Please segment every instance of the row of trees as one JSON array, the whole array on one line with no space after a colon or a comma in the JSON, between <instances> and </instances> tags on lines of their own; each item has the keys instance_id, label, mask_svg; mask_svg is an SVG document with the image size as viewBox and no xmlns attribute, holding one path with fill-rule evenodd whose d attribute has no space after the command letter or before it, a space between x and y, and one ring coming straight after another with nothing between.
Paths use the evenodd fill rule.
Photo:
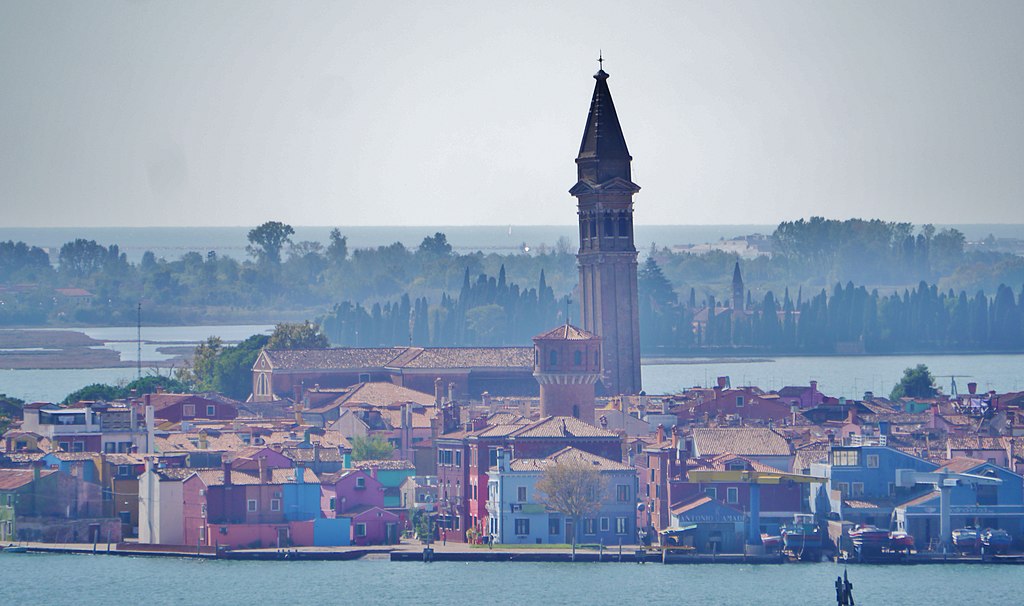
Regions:
<instances>
[{"instance_id":1,"label":"row of trees","mask_svg":"<svg viewBox=\"0 0 1024 606\"><path fill-rule=\"evenodd\" d=\"M964 291L940 291L936 285L921 282L917 287L888 295L849 282L844 286L836 283L830 296L824 288L806 300L799 289L795 301L786 288L780 301L771 290L758 302L746 303L745 310L723 308L712 295L698 305L692 289L688 301L681 304L654 260L649 258L640 273L639 288L640 293L641 345L647 351L668 350L751 348L778 353L832 353L838 351L874 353L909 351L1000 351L1024 349L1024 289L1016 296L1007 285L999 285L993 298L980 291L971 296Z\"/></svg>"},{"instance_id":2,"label":"row of trees","mask_svg":"<svg viewBox=\"0 0 1024 606\"><path fill-rule=\"evenodd\" d=\"M419 346L491 346L529 343L532 337L564 320L566 297L558 301L552 288L547 284L545 272L541 270L537 287L526 289L507 281L505 266L501 265L497 277L481 273L472 281L468 267L464 272L462 286L456 298L442 292L439 305L431 306L425 296L412 301L407 294L395 302L375 303L369 310L358 303L342 302L322 319L321 325L334 344L346 346L391 346L406 343Z\"/></svg>"}]
</instances>

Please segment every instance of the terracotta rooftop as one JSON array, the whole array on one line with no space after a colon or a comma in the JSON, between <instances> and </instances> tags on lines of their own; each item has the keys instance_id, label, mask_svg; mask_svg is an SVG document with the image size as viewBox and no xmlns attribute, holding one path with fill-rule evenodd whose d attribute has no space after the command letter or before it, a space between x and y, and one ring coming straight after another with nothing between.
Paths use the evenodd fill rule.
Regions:
<instances>
[{"instance_id":1,"label":"terracotta rooftop","mask_svg":"<svg viewBox=\"0 0 1024 606\"><path fill-rule=\"evenodd\" d=\"M731 453L737 455L760 456L787 456L791 454L790 445L781 435L769 429L755 428L695 428L693 432L694 447L698 455L710 455L726 453Z\"/></svg>"},{"instance_id":2,"label":"terracotta rooftop","mask_svg":"<svg viewBox=\"0 0 1024 606\"><path fill-rule=\"evenodd\" d=\"M407 461L399 460L365 460L361 461L356 461L351 464L356 469L367 471L375 468L379 470L402 470L415 469L415 465Z\"/></svg>"},{"instance_id":3,"label":"terracotta rooftop","mask_svg":"<svg viewBox=\"0 0 1024 606\"><path fill-rule=\"evenodd\" d=\"M710 497L706 496L702 496L695 499L676 506L671 508L671 513L676 515L688 512L712 501Z\"/></svg>"},{"instance_id":4,"label":"terracotta rooftop","mask_svg":"<svg viewBox=\"0 0 1024 606\"><path fill-rule=\"evenodd\" d=\"M259 471L242 470L233 469L231 475L231 485L261 485L265 483L260 480ZM296 479L295 469L287 468L269 469L270 476L268 484L277 485L295 483ZM196 469L195 472L207 486L217 486L224 485L224 469ZM319 484L320 480L311 469L303 468L303 483Z\"/></svg>"},{"instance_id":5,"label":"terracotta rooftop","mask_svg":"<svg viewBox=\"0 0 1024 606\"><path fill-rule=\"evenodd\" d=\"M631 471L632 468L619 462L595 455L573 447L567 447L547 457L540 459L514 459L509 464L511 471L541 471L552 465L561 464L579 465L599 471Z\"/></svg>"},{"instance_id":6,"label":"terracotta rooftop","mask_svg":"<svg viewBox=\"0 0 1024 606\"><path fill-rule=\"evenodd\" d=\"M523 427L513 433L514 439L549 438L576 437L605 438L619 438L616 433L602 429L576 418L568 416L550 416L541 419L536 422Z\"/></svg>"},{"instance_id":7,"label":"terracotta rooftop","mask_svg":"<svg viewBox=\"0 0 1024 606\"><path fill-rule=\"evenodd\" d=\"M955 457L939 467L939 469L948 471L952 473L966 473L982 465L986 464L985 460L976 459L967 457Z\"/></svg>"},{"instance_id":8,"label":"terracotta rooftop","mask_svg":"<svg viewBox=\"0 0 1024 606\"><path fill-rule=\"evenodd\" d=\"M14 469L0 469L0 490L14 490L33 482L34 470ZM41 477L56 472L53 470L41 470Z\"/></svg>"},{"instance_id":9,"label":"terracotta rooftop","mask_svg":"<svg viewBox=\"0 0 1024 606\"><path fill-rule=\"evenodd\" d=\"M561 341L577 341L598 339L597 335L567 323L533 337L534 341L546 340Z\"/></svg>"},{"instance_id":10,"label":"terracotta rooftop","mask_svg":"<svg viewBox=\"0 0 1024 606\"><path fill-rule=\"evenodd\" d=\"M420 369L484 368L491 367L499 368L518 367L533 369L533 347L486 347L440 348L392 347L388 348L338 348L318 350L265 350L265 356L274 370L325 370L348 369L399 368Z\"/></svg>"}]
</instances>

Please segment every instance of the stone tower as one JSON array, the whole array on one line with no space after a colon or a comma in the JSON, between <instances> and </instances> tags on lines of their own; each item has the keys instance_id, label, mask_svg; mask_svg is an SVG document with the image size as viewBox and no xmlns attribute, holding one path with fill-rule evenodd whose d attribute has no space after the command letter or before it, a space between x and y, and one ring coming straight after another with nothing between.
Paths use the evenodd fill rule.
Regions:
<instances>
[{"instance_id":1,"label":"stone tower","mask_svg":"<svg viewBox=\"0 0 1024 606\"><path fill-rule=\"evenodd\" d=\"M641 189L631 179L631 161L607 83L609 75L602 68L594 76L596 83L577 160L578 180L569 193L577 198L580 244L577 257L580 274L580 300L583 329L600 337L603 352L602 381L605 392L610 395L635 394L641 390L637 276L637 252L634 245L632 196Z\"/></svg>"},{"instance_id":2,"label":"stone tower","mask_svg":"<svg viewBox=\"0 0 1024 606\"><path fill-rule=\"evenodd\" d=\"M736 262L732 280L732 291L731 308L740 311L745 311L745 300L744 296L745 290L738 261Z\"/></svg>"},{"instance_id":3,"label":"stone tower","mask_svg":"<svg viewBox=\"0 0 1024 606\"><path fill-rule=\"evenodd\" d=\"M534 376L540 385L540 416L571 416L592 424L595 422L596 403L595 398L595 386L601 375L601 338L569 324L565 324L533 338L535 349Z\"/></svg>"}]
</instances>

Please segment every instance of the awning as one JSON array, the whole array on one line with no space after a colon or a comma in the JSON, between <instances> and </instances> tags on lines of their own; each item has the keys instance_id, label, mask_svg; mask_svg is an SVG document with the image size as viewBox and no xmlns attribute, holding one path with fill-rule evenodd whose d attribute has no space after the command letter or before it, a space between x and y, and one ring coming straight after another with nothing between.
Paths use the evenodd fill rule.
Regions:
<instances>
[{"instance_id":1,"label":"awning","mask_svg":"<svg viewBox=\"0 0 1024 606\"><path fill-rule=\"evenodd\" d=\"M670 527L665 529L660 532L660 534L665 535L681 534L688 531L694 530L698 527L697 523L681 527Z\"/></svg>"}]
</instances>

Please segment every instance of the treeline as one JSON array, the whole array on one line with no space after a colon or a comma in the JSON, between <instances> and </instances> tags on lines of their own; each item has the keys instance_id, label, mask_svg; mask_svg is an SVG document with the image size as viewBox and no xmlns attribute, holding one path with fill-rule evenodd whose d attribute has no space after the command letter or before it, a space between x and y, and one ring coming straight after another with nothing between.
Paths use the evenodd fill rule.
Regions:
<instances>
[{"instance_id":1,"label":"treeline","mask_svg":"<svg viewBox=\"0 0 1024 606\"><path fill-rule=\"evenodd\" d=\"M557 301L542 269L536 288L523 288L507 281L505 266L501 266L496 277L481 273L472 281L468 267L464 272L461 289L456 297L442 292L439 304L432 307L425 296L414 300L405 294L399 300L373 304L369 309L358 303L344 302L337 305L321 321L324 332L335 346L389 346L406 344L420 346L492 346L529 344L531 338L565 319L565 313L574 309L566 306L566 296Z\"/></svg>"},{"instance_id":2,"label":"treeline","mask_svg":"<svg viewBox=\"0 0 1024 606\"><path fill-rule=\"evenodd\" d=\"M742 349L750 349L773 353L871 353L969 351L1024 351L1024 287L1016 296L1010 287L1001 284L992 298L980 290L971 296L965 292L943 291L922 281L917 287L888 295L849 282L844 286L837 283L829 294L824 288L806 299L800 289L794 299L787 288L780 299L770 290L758 301L744 300L734 308L724 305L712 296L699 302L692 289L688 301L677 302L655 260L649 259L641 272L639 288L641 299L641 345L648 353Z\"/></svg>"},{"instance_id":3,"label":"treeline","mask_svg":"<svg viewBox=\"0 0 1024 606\"><path fill-rule=\"evenodd\" d=\"M20 242L0 242L0 325L91 324L134 324L137 304L141 301L146 324L201 323L213 321L274 321L290 317L316 317L339 301L349 301L372 309L374 302L406 296L439 301L443 292L457 292L466 273L494 275L504 265L510 280L535 282L542 269L555 292L570 293L576 281L574 252L565 241L554 249L517 254L455 254L442 233L427 237L414 250L399 243L350 251L345 236L333 229L328 242L292 241L293 227L270 221L248 232L248 259L239 260L214 253L189 252L174 260L158 258L151 252L144 253L139 263L131 263L117 245L104 246L92 240L79 239L62 245L53 264L46 251ZM66 288L84 289L92 296L74 299L56 290Z\"/></svg>"}]
</instances>

